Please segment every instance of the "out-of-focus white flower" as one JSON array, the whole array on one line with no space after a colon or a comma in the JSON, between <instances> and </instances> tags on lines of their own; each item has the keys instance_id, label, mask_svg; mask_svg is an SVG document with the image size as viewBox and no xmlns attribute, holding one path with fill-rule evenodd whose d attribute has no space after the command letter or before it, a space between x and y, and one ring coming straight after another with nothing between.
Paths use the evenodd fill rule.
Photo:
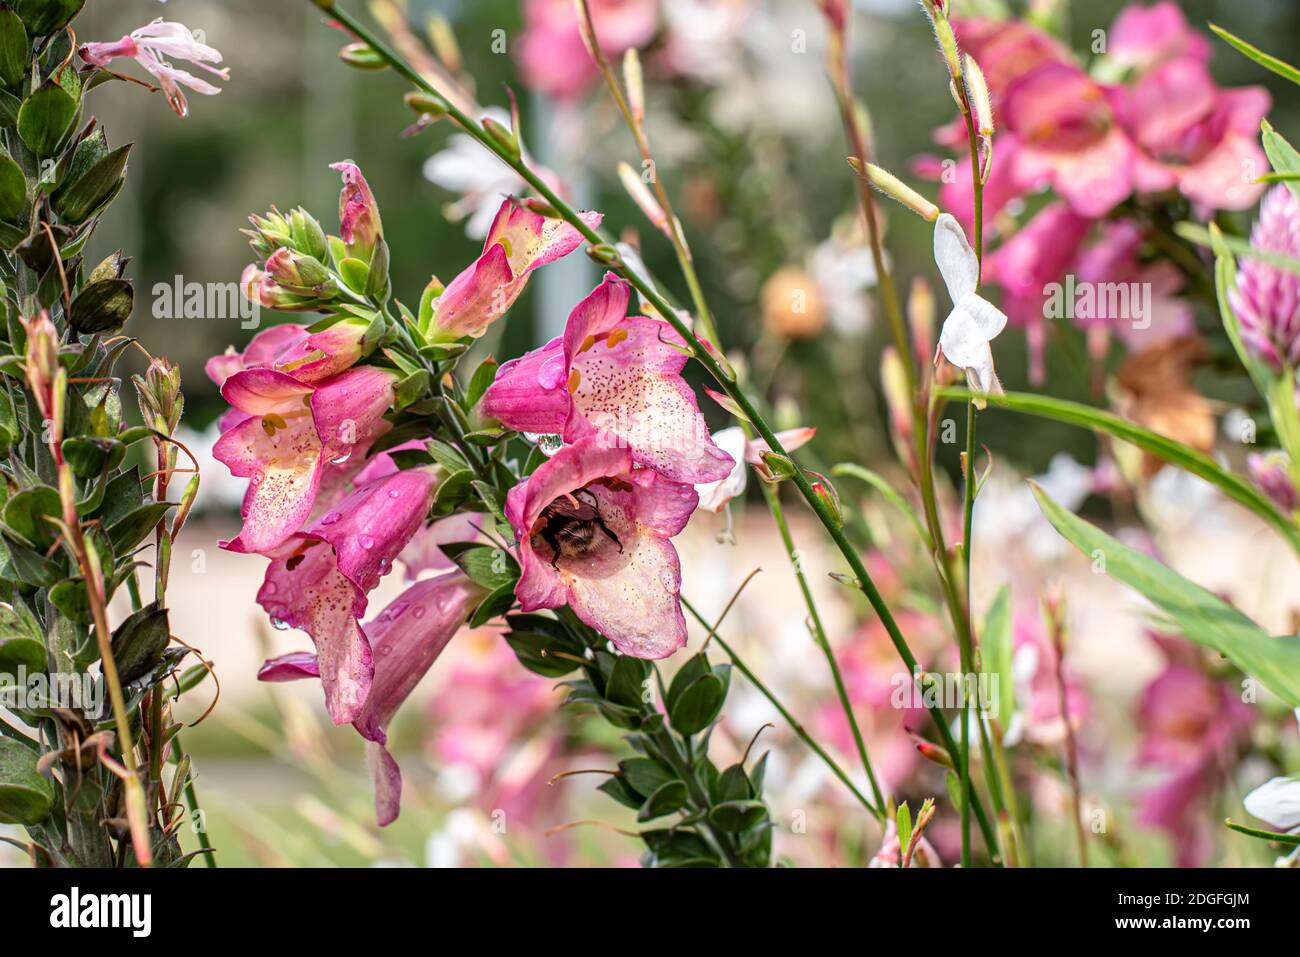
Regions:
<instances>
[{"instance_id":1,"label":"out-of-focus white flower","mask_svg":"<svg viewBox=\"0 0 1300 957\"><path fill-rule=\"evenodd\" d=\"M1247 794L1243 801L1244 808L1253 816L1284 832L1300 829L1300 778L1275 777Z\"/></svg>"},{"instance_id":2,"label":"out-of-focus white flower","mask_svg":"<svg viewBox=\"0 0 1300 957\"><path fill-rule=\"evenodd\" d=\"M953 302L953 309L943 324L938 349L948 361L966 372L968 383L973 390L986 395L1002 391L995 373L990 342L1006 327L1007 315L978 294L979 262L961 226L953 216L945 213L936 220L934 236L934 258Z\"/></svg>"},{"instance_id":3,"label":"out-of-focus white flower","mask_svg":"<svg viewBox=\"0 0 1300 957\"><path fill-rule=\"evenodd\" d=\"M811 271L826 303L831 326L842 335L849 336L860 335L870 326L871 306L866 291L875 286L877 279L871 248L860 242L852 242L849 238L834 234L815 249L811 258Z\"/></svg>"},{"instance_id":4,"label":"out-of-focus white flower","mask_svg":"<svg viewBox=\"0 0 1300 957\"><path fill-rule=\"evenodd\" d=\"M976 548L989 548L993 553L1006 554L1012 550L1040 564L1059 558L1067 549L1065 541L1043 517L1029 486L1021 480L1005 478L995 473L981 494L980 505L974 513ZM1033 478L1052 499L1073 512L1081 505L1093 488L1094 479L1092 470L1073 459L1067 452L1054 455L1046 472Z\"/></svg>"},{"instance_id":5,"label":"out-of-focus white flower","mask_svg":"<svg viewBox=\"0 0 1300 957\"><path fill-rule=\"evenodd\" d=\"M465 219L465 233L471 239L484 239L504 196L521 192L524 186L524 180L500 159L467 134L458 132L449 137L445 148L427 159L423 167L423 176L435 184L460 195L460 199L448 206L445 212L450 220ZM510 128L511 118L503 109L492 107L484 110L484 116Z\"/></svg>"}]
</instances>

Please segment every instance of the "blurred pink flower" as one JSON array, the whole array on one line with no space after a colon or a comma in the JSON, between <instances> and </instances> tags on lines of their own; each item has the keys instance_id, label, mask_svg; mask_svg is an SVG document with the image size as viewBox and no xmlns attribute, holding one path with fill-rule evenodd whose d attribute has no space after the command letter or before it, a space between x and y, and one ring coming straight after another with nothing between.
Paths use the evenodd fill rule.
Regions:
<instances>
[{"instance_id":1,"label":"blurred pink flower","mask_svg":"<svg viewBox=\"0 0 1300 957\"><path fill-rule=\"evenodd\" d=\"M1146 74L1121 94L1117 115L1137 148L1133 174L1138 192L1151 193L1175 188L1196 205L1209 210L1223 209L1242 210L1253 205L1266 187L1255 180L1269 168L1258 139L1261 120L1268 110L1272 99L1263 87L1217 88L1203 59L1187 56L1168 62Z\"/></svg>"},{"instance_id":2,"label":"blurred pink flower","mask_svg":"<svg viewBox=\"0 0 1300 957\"><path fill-rule=\"evenodd\" d=\"M985 279L1002 287L1003 304L1009 320L1015 325L1025 328L1029 339L1031 380L1038 385L1044 380L1045 317L1044 304L1050 293L1047 285L1061 281L1095 220L1078 214L1065 203L1057 201L1047 205L996 250L987 256L985 263Z\"/></svg>"},{"instance_id":3,"label":"blurred pink flower","mask_svg":"<svg viewBox=\"0 0 1300 957\"><path fill-rule=\"evenodd\" d=\"M1267 454L1250 453L1247 457L1247 468L1253 483L1286 513L1300 509L1300 494L1288 468L1289 462L1285 453L1277 451Z\"/></svg>"},{"instance_id":4,"label":"blurred pink flower","mask_svg":"<svg viewBox=\"0 0 1300 957\"><path fill-rule=\"evenodd\" d=\"M198 41L192 31L181 23L165 21L159 18L116 41L86 43L79 48L79 54L84 61L98 67L106 67L114 58L127 57L133 59L157 80L174 111L183 119L189 111L181 85L205 95L214 95L221 92L220 88L172 65L167 58L185 60L224 80L229 78L229 71L208 65L221 62L223 58L219 50Z\"/></svg>"},{"instance_id":5,"label":"blurred pink flower","mask_svg":"<svg viewBox=\"0 0 1300 957\"><path fill-rule=\"evenodd\" d=\"M1081 254L1076 267L1078 281L1092 285L1097 294L1088 315L1074 314L1073 321L1080 328L1103 328L1113 331L1132 351L1147 348L1166 341L1191 335L1196 331L1191 304L1175 297L1185 286L1185 275L1172 263L1163 259L1145 265L1139 256L1144 240L1142 228L1132 221L1123 220L1103 225L1098 239ZM1131 294L1112 298L1099 294L1106 283L1126 285ZM1150 290L1143 314L1136 290Z\"/></svg>"},{"instance_id":6,"label":"blurred pink flower","mask_svg":"<svg viewBox=\"0 0 1300 957\"><path fill-rule=\"evenodd\" d=\"M1026 606L1017 610L1013 623L1013 658L1012 667L1017 709L1006 735L1013 741L1024 740L1037 745L1056 747L1065 740L1066 720L1077 729L1091 711L1085 687L1070 675L1067 661L1064 683L1066 708L1063 719L1057 672L1058 662L1055 650L1046 632L1041 614L1036 607Z\"/></svg>"},{"instance_id":7,"label":"blurred pink flower","mask_svg":"<svg viewBox=\"0 0 1300 957\"><path fill-rule=\"evenodd\" d=\"M572 0L524 0L524 34L515 52L524 81L529 87L561 100L575 99L583 94L599 74L580 32L578 15ZM630 48L643 46L653 37L658 27L658 0L590 0L591 15L601 50L612 59Z\"/></svg>"},{"instance_id":8,"label":"blurred pink flower","mask_svg":"<svg viewBox=\"0 0 1300 957\"><path fill-rule=\"evenodd\" d=\"M1163 0L1150 6L1134 4L1124 8L1111 26L1106 53L1119 67L1143 73L1171 60L1187 57L1207 62L1213 53L1208 38L1190 27L1183 12L1173 0Z\"/></svg>"},{"instance_id":9,"label":"blurred pink flower","mask_svg":"<svg viewBox=\"0 0 1300 957\"><path fill-rule=\"evenodd\" d=\"M669 539L683 529L699 500L692 486L671 481L651 469L634 469L632 453L626 447L613 447L597 434L565 447L507 493L506 514L518 539L521 576L515 590L524 611L569 605L576 615L627 654L644 658L665 658L686 643L686 627L679 596L681 580L679 557Z\"/></svg>"},{"instance_id":10,"label":"blurred pink flower","mask_svg":"<svg viewBox=\"0 0 1300 957\"><path fill-rule=\"evenodd\" d=\"M1254 721L1254 714L1231 682L1215 679L1206 674L1180 640L1165 636L1153 636L1171 658L1165 669L1144 689L1136 715L1143 734L1137 758L1139 765L1161 769L1168 773L1140 797L1138 815L1140 823L1166 831L1175 843L1179 867L1201 864L1210 839L1203 807L1226 772L1224 767Z\"/></svg>"},{"instance_id":11,"label":"blurred pink flower","mask_svg":"<svg viewBox=\"0 0 1300 957\"><path fill-rule=\"evenodd\" d=\"M957 17L952 21L960 48L976 60L985 76L995 114L1000 110L1002 97L1013 83L1045 63L1073 64L1073 55L1060 41L1036 27L1017 19L995 20Z\"/></svg>"},{"instance_id":12,"label":"blurred pink flower","mask_svg":"<svg viewBox=\"0 0 1300 957\"><path fill-rule=\"evenodd\" d=\"M1276 369L1300 365L1300 275L1253 257L1244 257L1238 261L1237 287L1229 292L1231 303L1240 323L1242 338L1252 353ZM1251 232L1251 245L1257 250L1300 259L1300 201L1287 184L1278 184L1269 191L1261 204L1259 216Z\"/></svg>"},{"instance_id":13,"label":"blurred pink flower","mask_svg":"<svg viewBox=\"0 0 1300 957\"><path fill-rule=\"evenodd\" d=\"M1119 124L1113 104L1117 91L1100 85L1076 66L1068 63L1052 61L1044 63L1014 82L1005 93L1001 122L1016 141L1014 177L1027 189L1047 182L1080 216L1103 217L1134 190L1135 148Z\"/></svg>"},{"instance_id":14,"label":"blurred pink flower","mask_svg":"<svg viewBox=\"0 0 1300 957\"><path fill-rule=\"evenodd\" d=\"M631 286L612 273L572 310L563 334L539 349L503 364L483 398L482 411L512 429L541 434L561 434L569 443L596 433L611 436L630 449L634 463L652 468L673 482L709 482L725 478L736 462L713 443L693 392L680 373L686 361L683 339L663 320L627 315Z\"/></svg>"}]
</instances>

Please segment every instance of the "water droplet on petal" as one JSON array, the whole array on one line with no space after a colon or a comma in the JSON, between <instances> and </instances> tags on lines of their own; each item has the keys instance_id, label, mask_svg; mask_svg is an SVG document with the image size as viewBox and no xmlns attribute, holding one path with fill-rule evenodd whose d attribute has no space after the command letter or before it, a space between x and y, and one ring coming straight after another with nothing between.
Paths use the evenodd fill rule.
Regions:
<instances>
[{"instance_id":1,"label":"water droplet on petal","mask_svg":"<svg viewBox=\"0 0 1300 957\"><path fill-rule=\"evenodd\" d=\"M373 548L375 544L375 540L369 535L362 535L358 537L358 542L363 549L369 550Z\"/></svg>"},{"instance_id":2,"label":"water droplet on petal","mask_svg":"<svg viewBox=\"0 0 1300 957\"><path fill-rule=\"evenodd\" d=\"M289 630L292 626L287 622L279 618L273 617L271 619L272 626L277 630L282 631Z\"/></svg>"},{"instance_id":3,"label":"water droplet on petal","mask_svg":"<svg viewBox=\"0 0 1300 957\"><path fill-rule=\"evenodd\" d=\"M330 460L330 464L335 465L341 465L346 463L349 459L351 455L351 449L349 449L337 457Z\"/></svg>"},{"instance_id":4,"label":"water droplet on petal","mask_svg":"<svg viewBox=\"0 0 1300 957\"><path fill-rule=\"evenodd\" d=\"M399 499L401 492L397 489L389 489L387 494L390 499Z\"/></svg>"},{"instance_id":5,"label":"water droplet on petal","mask_svg":"<svg viewBox=\"0 0 1300 957\"><path fill-rule=\"evenodd\" d=\"M412 616L417 619L423 618L427 611L422 605L417 605L412 612Z\"/></svg>"},{"instance_id":6,"label":"water droplet on petal","mask_svg":"<svg viewBox=\"0 0 1300 957\"><path fill-rule=\"evenodd\" d=\"M332 525L341 520L341 514L337 512L330 512L321 519L321 525Z\"/></svg>"}]
</instances>

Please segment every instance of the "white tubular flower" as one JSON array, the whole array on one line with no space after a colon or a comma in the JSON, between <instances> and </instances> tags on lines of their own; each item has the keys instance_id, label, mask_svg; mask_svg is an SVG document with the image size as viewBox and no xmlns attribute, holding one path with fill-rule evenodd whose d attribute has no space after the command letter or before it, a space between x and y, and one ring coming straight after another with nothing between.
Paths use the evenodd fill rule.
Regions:
<instances>
[{"instance_id":1,"label":"white tubular flower","mask_svg":"<svg viewBox=\"0 0 1300 957\"><path fill-rule=\"evenodd\" d=\"M944 213L936 221L934 237L934 258L955 306L943 324L938 349L949 362L965 371L971 390L983 394L1000 394L1001 388L996 377L990 343L1006 325L1008 316L977 293L979 262L962 228L952 215Z\"/></svg>"}]
</instances>

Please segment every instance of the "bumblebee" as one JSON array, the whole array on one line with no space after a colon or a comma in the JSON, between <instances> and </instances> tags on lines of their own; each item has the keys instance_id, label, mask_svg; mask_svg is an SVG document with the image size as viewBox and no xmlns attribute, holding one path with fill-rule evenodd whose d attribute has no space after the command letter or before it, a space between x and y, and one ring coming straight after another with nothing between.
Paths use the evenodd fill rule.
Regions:
<instances>
[{"instance_id":1,"label":"bumblebee","mask_svg":"<svg viewBox=\"0 0 1300 957\"><path fill-rule=\"evenodd\" d=\"M552 550L551 564L554 568L560 558L581 558L593 552L599 543L598 533L604 533L623 552L623 547L619 539L601 517L596 497L587 489L580 489L553 500L543 509L533 527L530 535L534 539L541 538Z\"/></svg>"}]
</instances>

